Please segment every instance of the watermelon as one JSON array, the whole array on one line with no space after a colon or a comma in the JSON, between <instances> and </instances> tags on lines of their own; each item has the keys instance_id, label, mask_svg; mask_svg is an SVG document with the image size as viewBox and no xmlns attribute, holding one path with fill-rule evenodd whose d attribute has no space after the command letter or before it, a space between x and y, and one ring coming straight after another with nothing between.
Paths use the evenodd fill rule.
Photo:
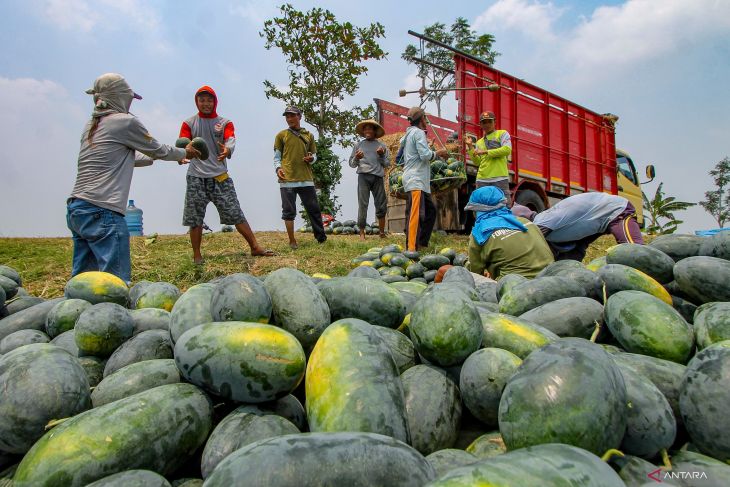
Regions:
<instances>
[{"instance_id":1,"label":"watermelon","mask_svg":"<svg viewBox=\"0 0 730 487\"><path fill-rule=\"evenodd\" d=\"M497 286L496 293L498 300L505 294L513 287L518 284L528 281L527 277L517 274L508 274L501 277L498 282Z\"/></svg>"},{"instance_id":2,"label":"watermelon","mask_svg":"<svg viewBox=\"0 0 730 487\"><path fill-rule=\"evenodd\" d=\"M330 225L333 229L342 226L342 224L340 221L334 220L330 223Z\"/></svg>"},{"instance_id":3,"label":"watermelon","mask_svg":"<svg viewBox=\"0 0 730 487\"><path fill-rule=\"evenodd\" d=\"M343 228L345 227L340 226L333 228L333 229L332 233L335 235L339 235L343 233Z\"/></svg>"},{"instance_id":4,"label":"watermelon","mask_svg":"<svg viewBox=\"0 0 730 487\"><path fill-rule=\"evenodd\" d=\"M296 388L303 378L305 367L305 355L301 345L294 336L284 330L270 325L240 322L217 322L194 327L182 335L175 344L174 357L181 374L186 380L203 388L219 397L241 402L256 403L271 401L287 394Z\"/></svg>"},{"instance_id":5,"label":"watermelon","mask_svg":"<svg viewBox=\"0 0 730 487\"><path fill-rule=\"evenodd\" d=\"M416 281L408 281L410 282L399 283L395 283L391 284L391 286L402 292L408 293L413 295L417 297L424 293L427 288L427 284Z\"/></svg>"},{"instance_id":6,"label":"watermelon","mask_svg":"<svg viewBox=\"0 0 730 487\"><path fill-rule=\"evenodd\" d=\"M688 364L680 388L679 402L682 419L694 445L703 453L723 462L730 460L730 424L727 420L727 407L730 402L730 346L730 339L711 345L699 352Z\"/></svg>"},{"instance_id":7,"label":"watermelon","mask_svg":"<svg viewBox=\"0 0 730 487\"><path fill-rule=\"evenodd\" d=\"M499 304L492 302L485 302L481 301L479 302L475 302L474 304L480 314L485 313L499 313Z\"/></svg>"},{"instance_id":8,"label":"watermelon","mask_svg":"<svg viewBox=\"0 0 730 487\"><path fill-rule=\"evenodd\" d=\"M65 287L65 297L69 299L82 299L94 304L106 302L118 304L122 306L127 306L129 299L129 290L125 282L118 277L110 273L95 271L91 271L78 274L68 281Z\"/></svg>"},{"instance_id":9,"label":"watermelon","mask_svg":"<svg viewBox=\"0 0 730 487\"><path fill-rule=\"evenodd\" d=\"M500 313L487 312L480 314L483 332L482 345L486 347L500 348L509 351L523 359L533 351L560 338L549 330L527 320Z\"/></svg>"},{"instance_id":10,"label":"watermelon","mask_svg":"<svg viewBox=\"0 0 730 487\"><path fill-rule=\"evenodd\" d=\"M470 355L464 363L461 370L459 386L464 405L474 416L488 426L496 426L498 421L498 411L503 389L522 362L520 358L509 351L497 348L483 348Z\"/></svg>"},{"instance_id":11,"label":"watermelon","mask_svg":"<svg viewBox=\"0 0 730 487\"><path fill-rule=\"evenodd\" d=\"M7 336L0 341L0 355L6 354L13 350L25 345L36 343L47 343L51 340L45 333L35 330L19 330Z\"/></svg>"},{"instance_id":12,"label":"watermelon","mask_svg":"<svg viewBox=\"0 0 730 487\"><path fill-rule=\"evenodd\" d=\"M626 428L626 388L620 371L607 352L597 345L581 338L563 338L531 353L508 382L504 390L499 408L499 428L508 450L545 443L558 442L579 447L601 455L607 450L619 447Z\"/></svg>"},{"instance_id":13,"label":"watermelon","mask_svg":"<svg viewBox=\"0 0 730 487\"><path fill-rule=\"evenodd\" d=\"M425 455L453 446L457 438L462 410L462 403L458 387L442 370L426 365L417 365L410 368L401 375L401 380L404 392L406 413L411 437L411 446Z\"/></svg>"},{"instance_id":14,"label":"watermelon","mask_svg":"<svg viewBox=\"0 0 730 487\"><path fill-rule=\"evenodd\" d=\"M19 288L19 293L15 298L5 303L6 306L3 309L3 314L0 314L0 319L23 310L35 305L46 301L45 299L25 294L25 290L20 291L23 288Z\"/></svg>"},{"instance_id":15,"label":"watermelon","mask_svg":"<svg viewBox=\"0 0 730 487\"><path fill-rule=\"evenodd\" d=\"M359 278L336 278L320 282L318 286L329 306L332 321L347 318L356 318L377 326L396 328L401 324L406 313L404 300L399 292L384 282L373 279Z\"/></svg>"},{"instance_id":16,"label":"watermelon","mask_svg":"<svg viewBox=\"0 0 730 487\"><path fill-rule=\"evenodd\" d=\"M558 277L574 281L583 286L587 297L603 303L603 281L597 273L584 267L573 267L555 271Z\"/></svg>"},{"instance_id":17,"label":"watermelon","mask_svg":"<svg viewBox=\"0 0 730 487\"><path fill-rule=\"evenodd\" d=\"M0 357L0 447L0 451L17 454L24 454L44 433L44 428L49 421L73 416L86 410L91 406L89 394L89 384L84 370L74 357L63 350L50 344L38 343L18 348Z\"/></svg>"},{"instance_id":18,"label":"watermelon","mask_svg":"<svg viewBox=\"0 0 730 487\"><path fill-rule=\"evenodd\" d=\"M78 318L82 312L91 306L90 302L79 299L67 299L57 303L48 313L46 319L45 330L50 338L54 338L64 332L73 329Z\"/></svg>"},{"instance_id":19,"label":"watermelon","mask_svg":"<svg viewBox=\"0 0 730 487\"><path fill-rule=\"evenodd\" d=\"M125 308L115 303L103 302L92 306L82 312L75 325L75 342L82 355L91 355L101 357L109 357L114 350L133 335L134 327L131 316Z\"/></svg>"},{"instance_id":20,"label":"watermelon","mask_svg":"<svg viewBox=\"0 0 730 487\"><path fill-rule=\"evenodd\" d=\"M242 447L263 439L286 435L294 435L299 433L298 428L288 420L276 415L259 415L254 412L250 412L248 406L242 406L227 415L215 428L207 441L202 455L201 470L203 478L209 477L217 465L232 453Z\"/></svg>"},{"instance_id":21,"label":"watermelon","mask_svg":"<svg viewBox=\"0 0 730 487\"><path fill-rule=\"evenodd\" d=\"M437 273L437 272L436 268L432 270L428 270L424 272L423 277L426 281L428 283L433 282Z\"/></svg>"},{"instance_id":22,"label":"watermelon","mask_svg":"<svg viewBox=\"0 0 730 487\"><path fill-rule=\"evenodd\" d=\"M408 282L408 280L405 276L398 274L388 274L381 276L381 281L386 283L389 284L401 282Z\"/></svg>"},{"instance_id":23,"label":"watermelon","mask_svg":"<svg viewBox=\"0 0 730 487\"><path fill-rule=\"evenodd\" d=\"M170 334L173 342L176 342L183 333L196 326L214 321L211 311L210 304L215 286L214 284L207 283L203 283L191 287L177 300L170 314Z\"/></svg>"},{"instance_id":24,"label":"watermelon","mask_svg":"<svg viewBox=\"0 0 730 487\"><path fill-rule=\"evenodd\" d=\"M357 226L357 222L354 220L346 220L342 222L342 226L349 227L353 227Z\"/></svg>"},{"instance_id":25,"label":"watermelon","mask_svg":"<svg viewBox=\"0 0 730 487\"><path fill-rule=\"evenodd\" d=\"M373 267L365 265L360 265L348 273L347 277L358 277L376 279L380 279L381 276L379 271ZM318 288L317 290L318 294L319 292ZM326 311L329 311L328 307ZM326 305L326 301L324 304ZM321 298L321 292L320 295Z\"/></svg>"},{"instance_id":26,"label":"watermelon","mask_svg":"<svg viewBox=\"0 0 730 487\"><path fill-rule=\"evenodd\" d=\"M627 428L621 444L621 451L629 454L647 458L653 458L663 449L669 449L674 442L677 432L677 424L670 405L665 397L653 383L628 366L618 365L626 385L627 409Z\"/></svg>"},{"instance_id":27,"label":"watermelon","mask_svg":"<svg viewBox=\"0 0 730 487\"><path fill-rule=\"evenodd\" d=\"M209 149L207 144L205 140L201 137L196 137L191 140L192 147L199 151L201 155L199 159L201 160L205 160L209 158Z\"/></svg>"},{"instance_id":28,"label":"watermelon","mask_svg":"<svg viewBox=\"0 0 730 487\"><path fill-rule=\"evenodd\" d=\"M208 397L192 384L170 384L154 388L91 410L67 420L44 435L23 458L14 477L15 487L27 487L64 485L70 487L82 486L111 474L130 469L148 469L163 474L169 474L185 463L206 440L212 425L212 406Z\"/></svg>"},{"instance_id":29,"label":"watermelon","mask_svg":"<svg viewBox=\"0 0 730 487\"><path fill-rule=\"evenodd\" d=\"M449 259L449 263L453 263L453 261L457 255L456 251L452 248L444 248L439 251L439 255L441 255L445 256Z\"/></svg>"},{"instance_id":30,"label":"watermelon","mask_svg":"<svg viewBox=\"0 0 730 487\"><path fill-rule=\"evenodd\" d=\"M397 267L405 268L412 262L401 253L393 255L388 263L389 265Z\"/></svg>"},{"instance_id":31,"label":"watermelon","mask_svg":"<svg viewBox=\"0 0 730 487\"><path fill-rule=\"evenodd\" d=\"M541 271L537 274L536 278L544 277L549 276L558 276L564 271L575 269L585 269L585 266L581 262L574 260L568 259L553 262L548 265Z\"/></svg>"},{"instance_id":32,"label":"watermelon","mask_svg":"<svg viewBox=\"0 0 730 487\"><path fill-rule=\"evenodd\" d=\"M5 276L0 274L0 287L3 291L6 299L11 299L17 294L18 286L17 282Z\"/></svg>"},{"instance_id":33,"label":"watermelon","mask_svg":"<svg viewBox=\"0 0 730 487\"><path fill-rule=\"evenodd\" d=\"M272 312L272 304L271 299L262 282L258 279L248 274L239 273L227 276L217 283L212 295L210 305L210 311L215 321L232 321L268 323Z\"/></svg>"},{"instance_id":34,"label":"watermelon","mask_svg":"<svg viewBox=\"0 0 730 487\"><path fill-rule=\"evenodd\" d=\"M230 487L240 485L270 487L302 487L339 486L378 487L387 485L407 487L421 487L435 476L434 470L422 455L405 443L383 435L358 432L337 433L313 433L282 436L261 440L235 451L219 464L206 480L205 487ZM272 468L272 465L286 465L286 468Z\"/></svg>"},{"instance_id":35,"label":"watermelon","mask_svg":"<svg viewBox=\"0 0 730 487\"><path fill-rule=\"evenodd\" d=\"M296 397L290 394L274 401L254 405L250 404L245 406L245 410L251 413L259 415L266 415L271 414L276 415L288 420L297 427L301 432L307 429L306 413L305 409Z\"/></svg>"},{"instance_id":36,"label":"watermelon","mask_svg":"<svg viewBox=\"0 0 730 487\"><path fill-rule=\"evenodd\" d=\"M185 148L191 141L192 140L186 137L181 137L176 140L175 145L178 148Z\"/></svg>"},{"instance_id":37,"label":"watermelon","mask_svg":"<svg viewBox=\"0 0 730 487\"><path fill-rule=\"evenodd\" d=\"M609 298L605 307L606 323L612 334L627 351L656 357L684 364L689 358L694 346L694 335L691 327L675 309L657 298L640 291L620 291Z\"/></svg>"},{"instance_id":38,"label":"watermelon","mask_svg":"<svg viewBox=\"0 0 730 487\"><path fill-rule=\"evenodd\" d=\"M468 356L479 348L482 342L482 328L479 314L474 305L465 297L453 292L435 292L424 296L417 302L412 311L409 327L412 340L418 353L434 364L443 366L460 365Z\"/></svg>"},{"instance_id":39,"label":"watermelon","mask_svg":"<svg viewBox=\"0 0 730 487\"><path fill-rule=\"evenodd\" d=\"M586 266L587 269L596 272L602 267L606 265L607 265L606 256L601 256L589 262Z\"/></svg>"},{"instance_id":40,"label":"watermelon","mask_svg":"<svg viewBox=\"0 0 730 487\"><path fill-rule=\"evenodd\" d=\"M11 279L16 282L17 286L22 286L22 280L20 275L17 270L9 266L5 265L0 265L0 275L4 276Z\"/></svg>"},{"instance_id":41,"label":"watermelon","mask_svg":"<svg viewBox=\"0 0 730 487\"><path fill-rule=\"evenodd\" d=\"M730 303L722 302L713 302L702 305L696 309L694 317L694 330L696 338L696 342L698 350L704 349L714 343L726 340L730 340Z\"/></svg>"},{"instance_id":42,"label":"watermelon","mask_svg":"<svg viewBox=\"0 0 730 487\"><path fill-rule=\"evenodd\" d=\"M657 469L657 467L651 463L638 457L630 455L616 456L611 458L609 462L614 468L622 480L626 483L627 487L637 487L642 485L648 480L648 474Z\"/></svg>"},{"instance_id":43,"label":"watermelon","mask_svg":"<svg viewBox=\"0 0 730 487\"><path fill-rule=\"evenodd\" d=\"M674 268L674 277L681 290L691 297L692 303L701 304L714 301L730 301L730 285L730 261L724 259L713 257L698 256L685 258L676 264Z\"/></svg>"},{"instance_id":44,"label":"watermelon","mask_svg":"<svg viewBox=\"0 0 730 487\"><path fill-rule=\"evenodd\" d=\"M602 460L588 451L565 444L543 444L510 452L487 459L478 463L450 471L435 482L429 483L426 487L485 486L530 486L553 487L578 486L585 487L625 487L624 481Z\"/></svg>"},{"instance_id":45,"label":"watermelon","mask_svg":"<svg viewBox=\"0 0 730 487\"><path fill-rule=\"evenodd\" d=\"M144 331L155 330L164 330L169 332L171 317L170 311L158 308L144 308L132 310L130 312L134 326L134 336Z\"/></svg>"},{"instance_id":46,"label":"watermelon","mask_svg":"<svg viewBox=\"0 0 730 487\"><path fill-rule=\"evenodd\" d=\"M473 288L476 288L475 280L472 274L464 267L455 266L447 270L442 279L442 283L453 282L460 282L465 284Z\"/></svg>"},{"instance_id":47,"label":"watermelon","mask_svg":"<svg viewBox=\"0 0 730 487\"><path fill-rule=\"evenodd\" d=\"M641 291L652 295L670 305L672 304L671 296L661 284L648 275L634 268L620 264L606 264L597 271L599 276L604 281L606 295L609 296L621 291L630 290Z\"/></svg>"},{"instance_id":48,"label":"watermelon","mask_svg":"<svg viewBox=\"0 0 730 487\"><path fill-rule=\"evenodd\" d=\"M672 455L671 461L672 465L671 473L667 473L662 479L667 478L672 479L683 478L687 481L695 478L697 482L695 485L699 486L708 485L727 485L727 479L730 479L730 466L726 463L700 453L685 450L681 450ZM711 483L718 478L720 482L715 484ZM685 485L690 485L688 481Z\"/></svg>"},{"instance_id":49,"label":"watermelon","mask_svg":"<svg viewBox=\"0 0 730 487\"><path fill-rule=\"evenodd\" d=\"M473 440L467 447L466 451L480 459L484 459L489 458L506 453L507 450L503 440L499 432L490 432L482 435Z\"/></svg>"},{"instance_id":50,"label":"watermelon","mask_svg":"<svg viewBox=\"0 0 730 487\"><path fill-rule=\"evenodd\" d=\"M439 254L429 254L421 257L420 262L426 269L431 270L438 270L441 266L450 264L450 260L447 256Z\"/></svg>"},{"instance_id":51,"label":"watermelon","mask_svg":"<svg viewBox=\"0 0 730 487\"><path fill-rule=\"evenodd\" d=\"M132 304L134 309L155 308L170 311L181 294L180 290L172 284L165 282L153 282L145 287L141 293Z\"/></svg>"},{"instance_id":52,"label":"watermelon","mask_svg":"<svg viewBox=\"0 0 730 487\"><path fill-rule=\"evenodd\" d=\"M66 351L76 358L80 356L79 348L76 344L75 337L75 330L70 330L57 336L56 338L52 339L50 343Z\"/></svg>"},{"instance_id":53,"label":"watermelon","mask_svg":"<svg viewBox=\"0 0 730 487\"><path fill-rule=\"evenodd\" d=\"M480 460L474 455L463 450L449 448L434 452L425 457L426 459L433 468L437 477L439 477L450 471L460 467L476 463Z\"/></svg>"},{"instance_id":54,"label":"watermelon","mask_svg":"<svg viewBox=\"0 0 730 487\"><path fill-rule=\"evenodd\" d=\"M417 261L420 260L421 255L422 254L418 251L405 250L401 253L409 259L413 261Z\"/></svg>"},{"instance_id":55,"label":"watermelon","mask_svg":"<svg viewBox=\"0 0 730 487\"><path fill-rule=\"evenodd\" d=\"M10 334L20 330L30 329L44 331L47 316L51 309L64 298L58 298L33 305L29 307L13 313L6 317L0 320L0 340L4 338ZM10 306L15 303L11 303L7 306Z\"/></svg>"},{"instance_id":56,"label":"watermelon","mask_svg":"<svg viewBox=\"0 0 730 487\"><path fill-rule=\"evenodd\" d=\"M698 306L681 298L676 296L671 296L672 300L672 305L688 323L692 324L694 319L694 315Z\"/></svg>"},{"instance_id":57,"label":"watermelon","mask_svg":"<svg viewBox=\"0 0 730 487\"><path fill-rule=\"evenodd\" d=\"M673 280L673 269L675 261L671 257L659 250L653 247L629 243L623 243L612 247L607 251L606 260L608 264L622 264L639 270L650 276L660 283L665 284Z\"/></svg>"},{"instance_id":58,"label":"watermelon","mask_svg":"<svg viewBox=\"0 0 730 487\"><path fill-rule=\"evenodd\" d=\"M356 319L344 319L332 323L321 336L310 356L305 379L307 417L311 432L363 431L388 435L405 442L409 440L403 391L397 368L386 343L380 338L380 334L369 323Z\"/></svg>"},{"instance_id":59,"label":"watermelon","mask_svg":"<svg viewBox=\"0 0 730 487\"><path fill-rule=\"evenodd\" d=\"M701 245L705 239L696 235L680 234L670 234L668 235L661 235L652 240L648 245L664 253L672 258L676 262L685 258L699 255Z\"/></svg>"},{"instance_id":60,"label":"watermelon","mask_svg":"<svg viewBox=\"0 0 730 487\"><path fill-rule=\"evenodd\" d=\"M579 297L584 297L586 293L584 287L573 281L560 277L549 276L528 281L517 285L511 288L505 293L503 293L499 301L501 313L518 316L532 309L542 305L562 298Z\"/></svg>"},{"instance_id":61,"label":"watermelon","mask_svg":"<svg viewBox=\"0 0 730 487\"><path fill-rule=\"evenodd\" d=\"M162 476L154 472L147 470L128 470L126 471L117 473L88 484L86 487L171 487L171 484Z\"/></svg>"},{"instance_id":62,"label":"watermelon","mask_svg":"<svg viewBox=\"0 0 730 487\"><path fill-rule=\"evenodd\" d=\"M704 239L701 243L698 255L701 256L706 256L724 259L726 260L730 259L730 235L725 232L721 232Z\"/></svg>"},{"instance_id":63,"label":"watermelon","mask_svg":"<svg viewBox=\"0 0 730 487\"><path fill-rule=\"evenodd\" d=\"M396 276L405 277L405 271L402 267L392 266L384 266L378 269L379 273L382 277L389 276Z\"/></svg>"},{"instance_id":64,"label":"watermelon","mask_svg":"<svg viewBox=\"0 0 730 487\"><path fill-rule=\"evenodd\" d=\"M86 374L90 387L95 388L103 378L103 374L105 362L96 357L91 356L77 357L77 359L84 370Z\"/></svg>"},{"instance_id":65,"label":"watermelon","mask_svg":"<svg viewBox=\"0 0 730 487\"><path fill-rule=\"evenodd\" d=\"M537 307L520 315L519 318L538 324L561 337L567 337L571 336L589 339L592 335L597 325L602 325L604 308L598 301L585 297L571 297L556 300Z\"/></svg>"},{"instance_id":66,"label":"watermelon","mask_svg":"<svg viewBox=\"0 0 730 487\"><path fill-rule=\"evenodd\" d=\"M152 281L142 280L134 284L129 290L129 302L134 308L134 305L138 299L142 294L147 287L152 284Z\"/></svg>"},{"instance_id":67,"label":"watermelon","mask_svg":"<svg viewBox=\"0 0 730 487\"><path fill-rule=\"evenodd\" d=\"M134 363L150 360L159 359L170 359L173 357L171 340L168 332L164 330L149 330L137 334L127 341L114 351L107 361L104 370L104 377L106 377L122 368Z\"/></svg>"},{"instance_id":68,"label":"watermelon","mask_svg":"<svg viewBox=\"0 0 730 487\"><path fill-rule=\"evenodd\" d=\"M457 266L466 267L469 258L467 254L463 253L458 253L451 263L455 266Z\"/></svg>"},{"instance_id":69,"label":"watermelon","mask_svg":"<svg viewBox=\"0 0 730 487\"><path fill-rule=\"evenodd\" d=\"M387 346L396 365L399 374L401 374L416 364L416 354L414 346L410 339L406 335L399 331L383 327L376 327L375 329Z\"/></svg>"},{"instance_id":70,"label":"watermelon","mask_svg":"<svg viewBox=\"0 0 730 487\"><path fill-rule=\"evenodd\" d=\"M280 268L267 276L264 285L272 300L273 322L295 336L306 350L311 350L319 337L330 322L330 310L328 305L317 286L303 273L295 269L287 268Z\"/></svg>"}]
</instances>

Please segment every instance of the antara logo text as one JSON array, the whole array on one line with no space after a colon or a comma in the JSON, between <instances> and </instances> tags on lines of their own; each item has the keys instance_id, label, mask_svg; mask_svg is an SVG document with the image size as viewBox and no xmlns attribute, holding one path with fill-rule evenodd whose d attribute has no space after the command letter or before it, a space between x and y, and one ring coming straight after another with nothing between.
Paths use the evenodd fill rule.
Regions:
<instances>
[{"instance_id":1,"label":"antara logo text","mask_svg":"<svg viewBox=\"0 0 730 487\"><path fill-rule=\"evenodd\" d=\"M658 483L661 483L666 480L677 479L685 480L692 479L706 479L708 478L705 472L677 472L665 471L660 468L648 473L648 477Z\"/></svg>"}]
</instances>

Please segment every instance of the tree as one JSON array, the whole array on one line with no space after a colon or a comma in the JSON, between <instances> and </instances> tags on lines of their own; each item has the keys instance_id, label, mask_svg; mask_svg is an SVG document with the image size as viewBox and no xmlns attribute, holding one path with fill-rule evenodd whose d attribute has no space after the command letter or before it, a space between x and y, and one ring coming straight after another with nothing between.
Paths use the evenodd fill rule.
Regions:
<instances>
[{"instance_id":1,"label":"tree","mask_svg":"<svg viewBox=\"0 0 730 487\"><path fill-rule=\"evenodd\" d=\"M482 58L487 64L492 65L500 54L492 49L495 39L492 34L484 34L477 36L476 32L472 30L467 20L459 16L448 29L445 24L438 22L424 28L425 35L473 55ZM452 52L444 48L425 41L422 59L443 67L448 70L439 69L422 63L418 63L418 75L426 80L427 89L450 89L455 87L455 80L452 72L455 68ZM419 51L415 45L409 44L400 56L410 64L415 62L414 57L418 57ZM431 92L426 95L426 100L435 102L438 116L441 116L441 101L448 92Z\"/></svg>"},{"instance_id":2,"label":"tree","mask_svg":"<svg viewBox=\"0 0 730 487\"><path fill-rule=\"evenodd\" d=\"M726 157L717 163L714 169L709 172L713 179L717 189L705 192L705 200L699 203L703 208L715 218L720 228L730 219L730 158Z\"/></svg>"},{"instance_id":3,"label":"tree","mask_svg":"<svg viewBox=\"0 0 730 487\"><path fill-rule=\"evenodd\" d=\"M679 211L685 210L690 207L695 205L695 203L676 201L676 197L665 197L663 190L663 183L660 183L653 198L649 200L646 195L642 192L643 202L643 206L648 214L649 220L649 224L647 228L647 233L655 235L668 234L674 233L678 227L683 221L677 219L673 213ZM661 223L659 219L665 219L669 221Z\"/></svg>"},{"instance_id":4,"label":"tree","mask_svg":"<svg viewBox=\"0 0 730 487\"><path fill-rule=\"evenodd\" d=\"M275 47L281 50L285 57L289 74L288 88L281 88L268 80L264 81L266 97L282 100L288 105L295 105L303 111L305 120L314 127L317 134L318 159L312 166L320 204L323 211L335 214L339 208L333 191L341 178L341 162L331 150L333 142L345 147L351 146L355 139L354 127L358 121L364 118L372 118L374 111L373 106L344 108L341 104L345 97L354 95L359 87L358 77L368 72L365 61L383 59L387 54L378 44L377 39L384 36L384 27L378 22L365 27L358 27L348 22L339 22L331 11L320 8L313 8L306 12L298 11L290 3L279 6L281 15L266 21L260 35L266 41L265 46L267 50Z\"/></svg>"}]
</instances>

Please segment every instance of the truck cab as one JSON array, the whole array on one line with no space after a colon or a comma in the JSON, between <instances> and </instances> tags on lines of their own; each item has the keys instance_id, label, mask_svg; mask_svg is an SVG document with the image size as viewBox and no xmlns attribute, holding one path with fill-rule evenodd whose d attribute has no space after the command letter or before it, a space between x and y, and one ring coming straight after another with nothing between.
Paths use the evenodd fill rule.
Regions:
<instances>
[{"instance_id":1,"label":"truck cab","mask_svg":"<svg viewBox=\"0 0 730 487\"><path fill-rule=\"evenodd\" d=\"M617 173L617 187L619 195L629 200L636 209L637 221L642 228L644 227L643 204L643 198L637 171L635 166L629 154L622 150L616 149Z\"/></svg>"}]
</instances>

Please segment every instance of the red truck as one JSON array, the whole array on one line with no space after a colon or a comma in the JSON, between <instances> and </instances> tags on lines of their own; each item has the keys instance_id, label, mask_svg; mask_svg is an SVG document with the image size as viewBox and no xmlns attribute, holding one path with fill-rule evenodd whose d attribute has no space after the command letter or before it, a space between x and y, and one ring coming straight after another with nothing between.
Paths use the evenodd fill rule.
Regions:
<instances>
[{"instance_id":1,"label":"red truck","mask_svg":"<svg viewBox=\"0 0 730 487\"><path fill-rule=\"evenodd\" d=\"M469 159L466 147L467 137L475 141L483 136L479 126L479 114L487 110L495 112L497 129L506 129L511 134L512 154L509 161L510 183L515 201L539 212L547 208L557 200L586 191L601 191L626 197L636 208L639 222L643 227L642 194L635 166L629 155L615 148L615 124L619 117L609 114L600 114L490 66L480 59L446 45L440 44L453 52L456 86L454 90L458 104L457 121L451 121L428 115L432 126L426 135L438 145L456 132L461 153L467 164L467 182L459 189L436 195L439 212L437 227L446 230L468 230L468 218L463 209L474 186L477 169ZM379 121L387 133L404 132L408 125L405 115L408 108L376 98ZM404 201L390 198L387 225L389 231L402 231L405 223ZM654 166L647 166L646 175L654 178ZM416 33L409 33L433 43L439 42Z\"/></svg>"}]
</instances>

